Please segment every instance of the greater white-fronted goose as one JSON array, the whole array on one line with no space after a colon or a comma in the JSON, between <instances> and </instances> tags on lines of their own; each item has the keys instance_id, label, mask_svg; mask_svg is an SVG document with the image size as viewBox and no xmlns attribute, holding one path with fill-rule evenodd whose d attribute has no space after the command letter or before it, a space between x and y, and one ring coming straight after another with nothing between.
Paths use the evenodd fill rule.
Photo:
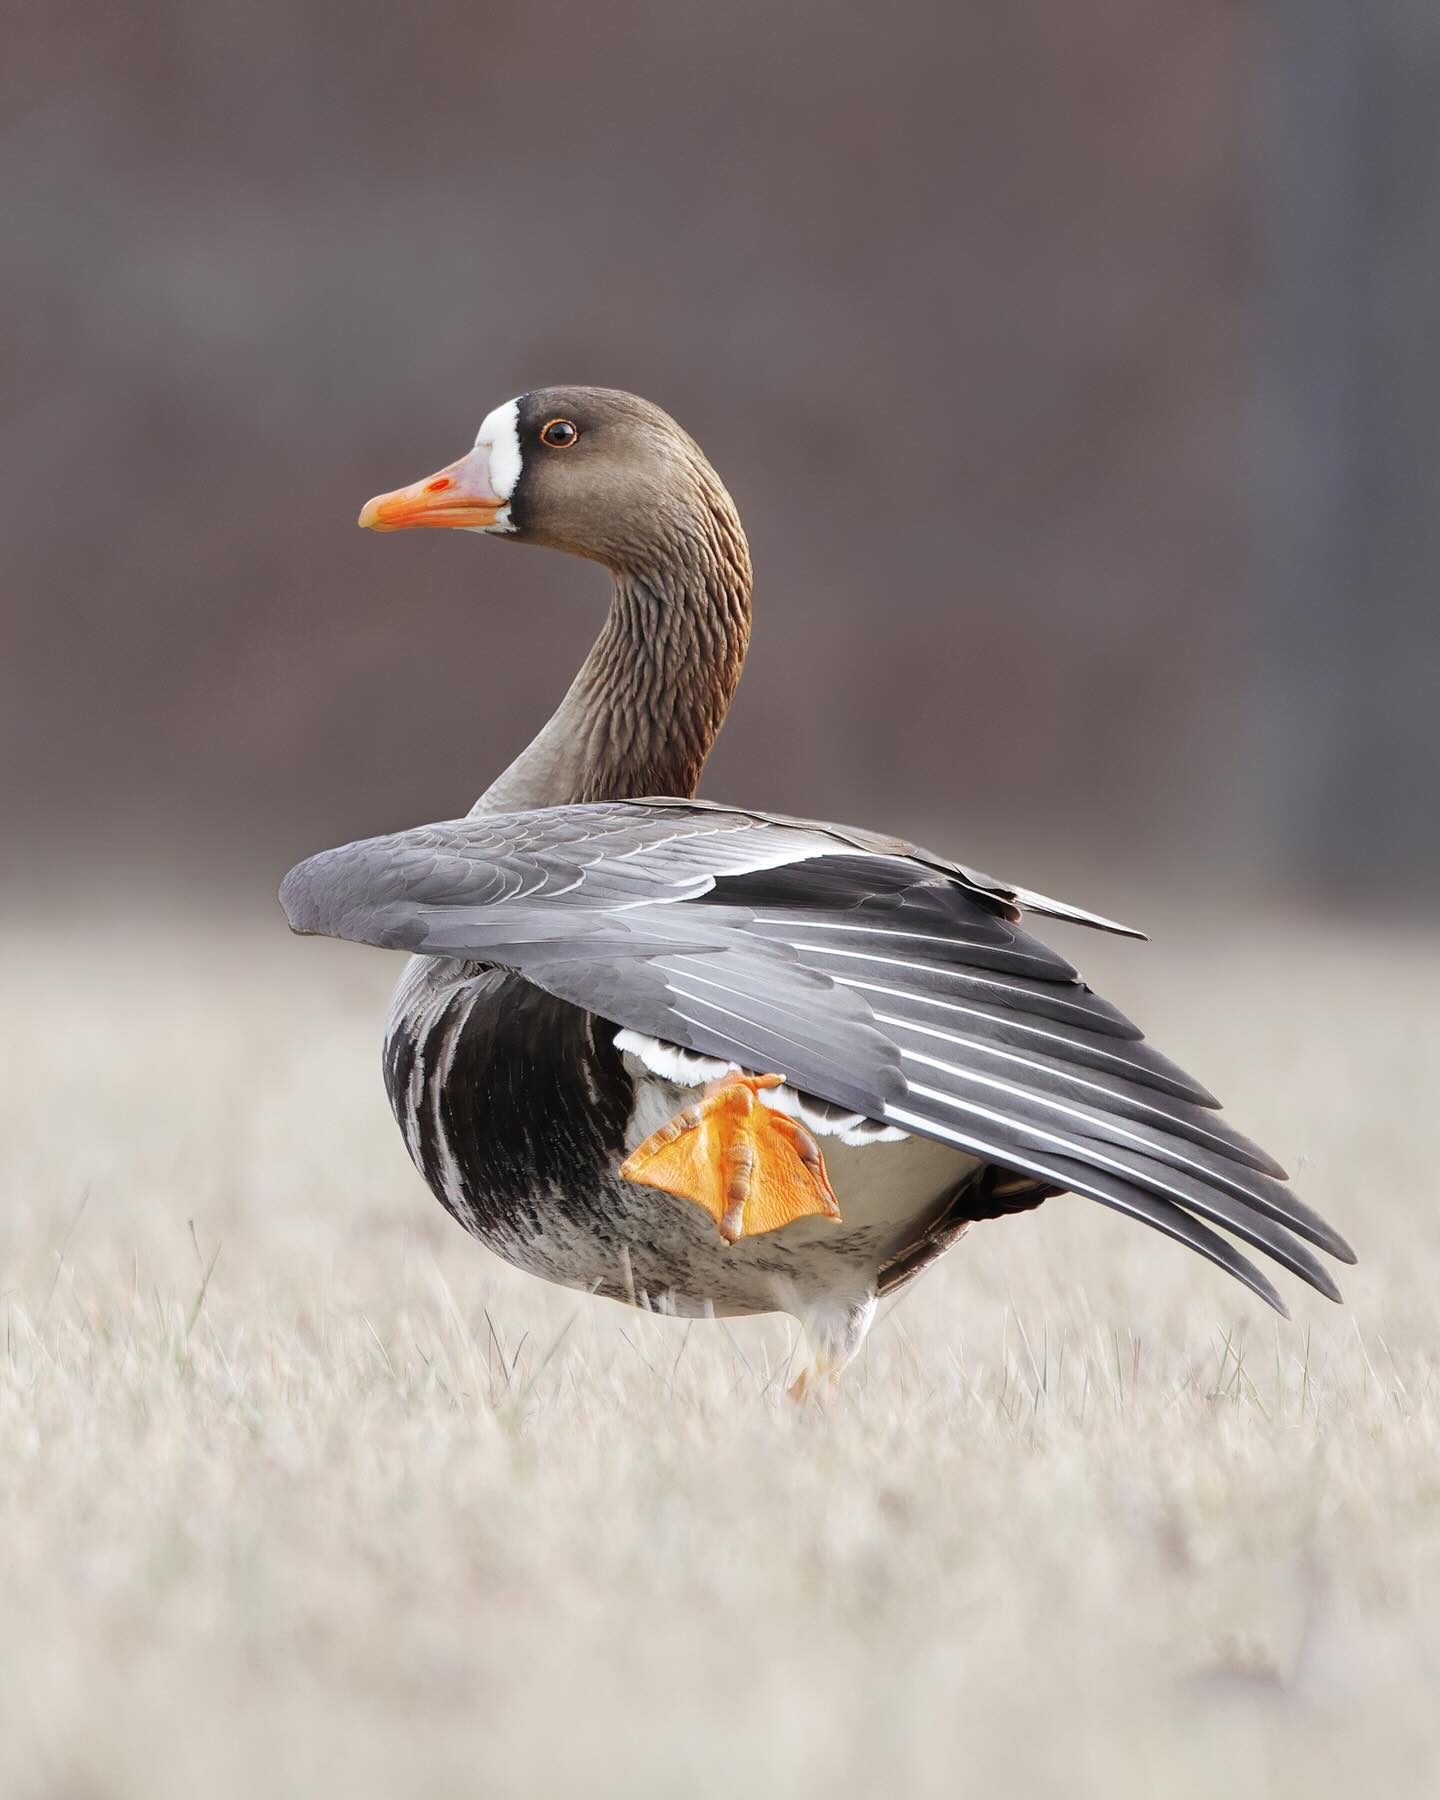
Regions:
<instances>
[{"instance_id":1,"label":"greater white-fronted goose","mask_svg":"<svg viewBox=\"0 0 1440 1800\"><path fill-rule=\"evenodd\" d=\"M613 578L609 617L556 714L464 818L352 844L309 858L286 876L281 897L293 929L415 952L397 988L384 1045L387 1091L413 1160L447 1211L509 1262L555 1282L678 1315L793 1312L805 1326L813 1372L835 1372L856 1352L881 1297L923 1270L973 1222L1031 1208L1063 1190L1087 1196L1190 1245L1284 1312L1273 1285L1215 1226L1257 1248L1333 1299L1339 1292L1308 1244L1353 1262L1345 1240L1293 1194L1276 1162L1216 1117L1216 1101L1019 923L1025 911L1115 931L1126 928L873 833L692 799L740 674L750 627L751 571L746 540L730 496L698 447L661 409L622 391L570 387L533 391L490 412L467 456L423 481L369 501L359 522L376 530L452 526L567 551L605 564Z\"/></svg>"}]
</instances>

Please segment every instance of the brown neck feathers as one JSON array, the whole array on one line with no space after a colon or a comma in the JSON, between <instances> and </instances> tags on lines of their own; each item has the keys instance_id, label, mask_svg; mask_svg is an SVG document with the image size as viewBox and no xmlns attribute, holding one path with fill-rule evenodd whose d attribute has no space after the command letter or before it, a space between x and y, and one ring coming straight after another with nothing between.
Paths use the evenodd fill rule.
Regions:
<instances>
[{"instance_id":1,"label":"brown neck feathers","mask_svg":"<svg viewBox=\"0 0 1440 1800\"><path fill-rule=\"evenodd\" d=\"M707 465L692 508L655 526L612 571L614 590L605 626L556 714L477 803L476 813L655 796L691 797L734 694L748 644L751 604L751 568L747 542L730 498Z\"/></svg>"}]
</instances>

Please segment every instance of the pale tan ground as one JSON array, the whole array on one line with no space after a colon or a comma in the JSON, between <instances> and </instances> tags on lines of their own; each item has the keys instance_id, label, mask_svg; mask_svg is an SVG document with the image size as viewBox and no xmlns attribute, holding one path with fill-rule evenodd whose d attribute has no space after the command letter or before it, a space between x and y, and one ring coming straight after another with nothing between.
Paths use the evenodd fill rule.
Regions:
<instances>
[{"instance_id":1,"label":"pale tan ground","mask_svg":"<svg viewBox=\"0 0 1440 1800\"><path fill-rule=\"evenodd\" d=\"M7 1796L540 1795L1386 1795L1440 1793L1440 1347L1440 1221L1432 1150L1440 1060L1440 942L1357 917L1352 933L1277 916L1248 950L1174 919L1150 948L1065 937L1095 979L1222 1094L1363 1252L1342 1312L1281 1277L1297 1316L1285 1325L1197 1258L1075 1199L980 1229L878 1324L863 1362L828 1409L796 1410L782 1396L791 1333L784 1320L687 1327L513 1277L445 1218L406 1164L378 1087L378 1023L392 958L270 934L123 934L37 916L12 925L0 951L4 1067L0 1090L0 1792Z\"/></svg>"}]
</instances>

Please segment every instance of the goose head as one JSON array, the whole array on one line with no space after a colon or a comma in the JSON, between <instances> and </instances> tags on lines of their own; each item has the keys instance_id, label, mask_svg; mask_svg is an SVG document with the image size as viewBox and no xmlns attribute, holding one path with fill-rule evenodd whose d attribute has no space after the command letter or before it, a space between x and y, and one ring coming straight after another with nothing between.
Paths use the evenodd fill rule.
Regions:
<instances>
[{"instance_id":1,"label":"goose head","mask_svg":"<svg viewBox=\"0 0 1440 1800\"><path fill-rule=\"evenodd\" d=\"M694 563L697 553L734 553L744 542L733 504L697 443L661 408L630 393L600 387L540 388L499 405L486 416L469 453L424 479L369 500L359 516L360 526L382 532L423 527L457 528L550 547L604 563L617 572L648 571L671 562Z\"/></svg>"}]
</instances>

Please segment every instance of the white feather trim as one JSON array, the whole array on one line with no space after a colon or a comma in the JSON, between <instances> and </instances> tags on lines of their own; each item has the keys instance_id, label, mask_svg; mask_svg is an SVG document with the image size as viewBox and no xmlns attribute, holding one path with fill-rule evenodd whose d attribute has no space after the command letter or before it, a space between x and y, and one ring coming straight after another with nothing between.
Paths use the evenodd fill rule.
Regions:
<instances>
[{"instance_id":1,"label":"white feather trim","mask_svg":"<svg viewBox=\"0 0 1440 1800\"><path fill-rule=\"evenodd\" d=\"M910 1134L894 1126L822 1103L809 1102L788 1085L760 1091L759 1098L769 1106L799 1120L817 1135L838 1137L842 1143L854 1146L904 1139ZM680 1086L698 1086L738 1070L739 1064L708 1057L629 1029L621 1029L613 1039L617 1048L633 1055L653 1073Z\"/></svg>"}]
</instances>

